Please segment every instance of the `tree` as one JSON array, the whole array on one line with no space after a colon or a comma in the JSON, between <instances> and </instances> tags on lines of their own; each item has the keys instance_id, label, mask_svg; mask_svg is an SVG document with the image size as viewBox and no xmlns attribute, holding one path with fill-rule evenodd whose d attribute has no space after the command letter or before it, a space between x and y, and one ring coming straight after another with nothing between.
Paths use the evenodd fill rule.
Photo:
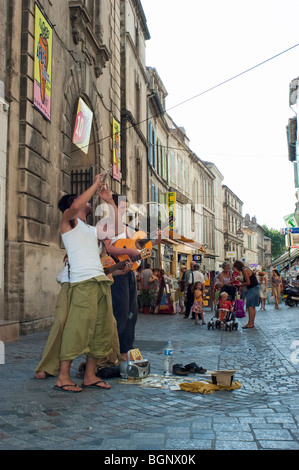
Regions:
<instances>
[{"instance_id":1,"label":"tree","mask_svg":"<svg viewBox=\"0 0 299 470\"><path fill-rule=\"evenodd\" d=\"M265 231L265 236L269 237L271 240L271 248L272 260L277 258L284 254L287 250L285 243L285 236L281 234L278 230L271 228L270 230L267 226L263 225L262 227Z\"/></svg>"}]
</instances>

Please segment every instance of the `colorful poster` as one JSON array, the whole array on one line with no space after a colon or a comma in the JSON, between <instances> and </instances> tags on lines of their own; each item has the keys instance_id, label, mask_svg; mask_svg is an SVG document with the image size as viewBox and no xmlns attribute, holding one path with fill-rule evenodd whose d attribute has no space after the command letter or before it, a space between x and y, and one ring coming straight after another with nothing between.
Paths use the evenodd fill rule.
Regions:
<instances>
[{"instance_id":1,"label":"colorful poster","mask_svg":"<svg viewBox=\"0 0 299 470\"><path fill-rule=\"evenodd\" d=\"M112 177L119 182L120 180L120 125L118 121L117 121L113 118L112 126L112 130L113 150L113 166Z\"/></svg>"},{"instance_id":2,"label":"colorful poster","mask_svg":"<svg viewBox=\"0 0 299 470\"><path fill-rule=\"evenodd\" d=\"M174 230L175 226L175 213L176 197L176 193L174 192L167 192L167 199L166 197L167 203L168 214L170 225L169 223L169 228L170 230Z\"/></svg>"},{"instance_id":3,"label":"colorful poster","mask_svg":"<svg viewBox=\"0 0 299 470\"><path fill-rule=\"evenodd\" d=\"M52 65L52 50L53 32L51 27L36 4L35 5L35 27L34 58L34 94L33 99L34 105L46 119L50 121L51 111L51 91L52 79L51 75Z\"/></svg>"},{"instance_id":4,"label":"colorful poster","mask_svg":"<svg viewBox=\"0 0 299 470\"><path fill-rule=\"evenodd\" d=\"M93 118L93 113L82 99L80 96L78 103L77 111L74 129L73 138L72 142L86 154L88 154L89 143L91 131L92 122Z\"/></svg>"}]
</instances>

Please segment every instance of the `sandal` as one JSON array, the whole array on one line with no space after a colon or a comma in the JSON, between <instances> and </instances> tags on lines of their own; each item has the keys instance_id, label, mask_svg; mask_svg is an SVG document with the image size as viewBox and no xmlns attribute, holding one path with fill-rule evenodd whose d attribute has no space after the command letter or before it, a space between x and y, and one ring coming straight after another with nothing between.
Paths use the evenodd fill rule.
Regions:
<instances>
[{"instance_id":1,"label":"sandal","mask_svg":"<svg viewBox=\"0 0 299 470\"><path fill-rule=\"evenodd\" d=\"M201 367L200 367L195 363L192 363L185 365L185 370L186 370L192 373L204 373L208 370Z\"/></svg>"},{"instance_id":2,"label":"sandal","mask_svg":"<svg viewBox=\"0 0 299 470\"><path fill-rule=\"evenodd\" d=\"M188 372L182 364L175 364L173 367L173 374L178 375L184 376L188 375Z\"/></svg>"}]
</instances>

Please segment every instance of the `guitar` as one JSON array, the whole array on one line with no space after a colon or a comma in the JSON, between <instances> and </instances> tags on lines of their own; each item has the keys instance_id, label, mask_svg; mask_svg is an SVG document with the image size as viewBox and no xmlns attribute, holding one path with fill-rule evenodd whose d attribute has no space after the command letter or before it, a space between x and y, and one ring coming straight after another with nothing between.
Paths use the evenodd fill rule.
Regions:
<instances>
[{"instance_id":1,"label":"guitar","mask_svg":"<svg viewBox=\"0 0 299 470\"><path fill-rule=\"evenodd\" d=\"M151 256L151 251L147 249L143 249L139 254L139 255L127 258L124 260L117 263L113 260L113 258L108 255L105 255L101 257L101 261L104 269L104 273L112 280L112 274L114 271L123 269L128 261L132 261L133 263L131 270L134 270L134 264L137 264L137 268L139 265L138 261L139 261L148 257Z\"/></svg>"},{"instance_id":2,"label":"guitar","mask_svg":"<svg viewBox=\"0 0 299 470\"><path fill-rule=\"evenodd\" d=\"M151 233L148 238L148 234L142 231L137 231L131 238L127 239L118 239L114 244L115 247L122 248L140 250L146 249L152 251L153 245L151 239L156 234ZM161 227L160 230L162 230L173 223L174 217L170 216ZM117 255L118 259L121 261L127 260L129 257L129 255ZM136 267L131 268L136 270Z\"/></svg>"}]
</instances>

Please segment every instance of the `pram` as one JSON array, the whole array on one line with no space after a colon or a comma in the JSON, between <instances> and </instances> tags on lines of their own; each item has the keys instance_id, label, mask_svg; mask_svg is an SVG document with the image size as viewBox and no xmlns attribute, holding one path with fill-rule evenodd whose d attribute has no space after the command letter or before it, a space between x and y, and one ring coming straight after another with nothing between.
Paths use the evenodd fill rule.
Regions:
<instances>
[{"instance_id":1,"label":"pram","mask_svg":"<svg viewBox=\"0 0 299 470\"><path fill-rule=\"evenodd\" d=\"M230 331L238 329L238 324L236 321L236 317L235 310L232 312L228 311L224 319L221 320L219 317L219 301L218 301L214 311L214 314L210 321L206 324L208 329L213 328L211 329L223 328ZM232 303L233 307L234 307L237 290L235 286L224 285L221 289L220 294L225 291L228 295L228 300Z\"/></svg>"}]
</instances>

